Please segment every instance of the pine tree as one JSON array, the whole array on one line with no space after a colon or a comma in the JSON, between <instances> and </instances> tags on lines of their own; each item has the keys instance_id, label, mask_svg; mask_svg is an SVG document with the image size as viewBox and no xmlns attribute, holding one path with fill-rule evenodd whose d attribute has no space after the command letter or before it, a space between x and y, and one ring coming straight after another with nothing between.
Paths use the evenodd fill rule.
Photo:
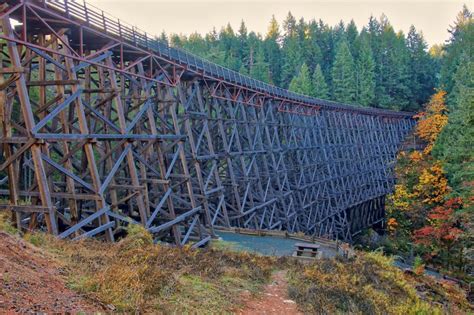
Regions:
<instances>
[{"instance_id":1,"label":"pine tree","mask_svg":"<svg viewBox=\"0 0 474 315\"><path fill-rule=\"evenodd\" d=\"M464 4L462 11L458 13L455 24L449 31L451 35L449 42L444 49L445 56L443 58L440 74L440 83L442 87L448 94L448 106L452 105L456 100L450 95L455 83L454 79L454 75L457 71L457 69L461 64L461 59L464 56L468 56L472 59L473 53L472 44L474 36L474 21L472 12Z\"/></svg>"},{"instance_id":2,"label":"pine tree","mask_svg":"<svg viewBox=\"0 0 474 315\"><path fill-rule=\"evenodd\" d=\"M474 70L474 56L468 56L467 54L463 54L460 58L460 67L459 65L456 72L453 76L454 85L451 94L451 98L453 101L453 105L450 107L454 110L458 109L460 104L466 104L465 99L468 94L474 90L474 78L472 70ZM468 116L474 117L474 108L470 108L473 110Z\"/></svg>"},{"instance_id":3,"label":"pine tree","mask_svg":"<svg viewBox=\"0 0 474 315\"><path fill-rule=\"evenodd\" d=\"M463 196L467 200L472 197L472 183L474 180L474 169L473 165L474 157L474 151L472 150L474 135L474 75L474 61L469 61L468 56L462 58L462 67L458 67L453 79L456 93L452 100L451 112L449 116L448 124L439 136L433 149L433 153L434 157L443 161L444 167L447 172L450 185L453 189L455 194Z\"/></svg>"},{"instance_id":4,"label":"pine tree","mask_svg":"<svg viewBox=\"0 0 474 315\"><path fill-rule=\"evenodd\" d=\"M230 69L237 71L241 68L242 61L239 57L239 41L236 36L229 22L226 27L222 29L219 34L219 44L220 48L224 51L225 57L224 66Z\"/></svg>"},{"instance_id":5,"label":"pine tree","mask_svg":"<svg viewBox=\"0 0 474 315\"><path fill-rule=\"evenodd\" d=\"M272 38L276 40L279 39L280 35L280 27L274 15L272 15L272 19L270 20L270 24L268 28L267 37L268 38Z\"/></svg>"},{"instance_id":6,"label":"pine tree","mask_svg":"<svg viewBox=\"0 0 474 315\"><path fill-rule=\"evenodd\" d=\"M310 75L309 70L306 64L303 64L297 76L294 77L291 81L289 86L289 90L298 93L310 96L314 95L313 94L313 88Z\"/></svg>"},{"instance_id":7,"label":"pine tree","mask_svg":"<svg viewBox=\"0 0 474 315\"><path fill-rule=\"evenodd\" d=\"M332 70L333 98L337 101L347 103L352 103L356 101L356 91L355 68L354 61L352 56L350 52L346 41L341 41L338 47L334 63Z\"/></svg>"},{"instance_id":8,"label":"pine tree","mask_svg":"<svg viewBox=\"0 0 474 315\"><path fill-rule=\"evenodd\" d=\"M242 19L241 24L237 34L238 44L238 58L240 58L242 65L248 65L249 63L249 46L248 33L247 28L244 21Z\"/></svg>"},{"instance_id":9,"label":"pine tree","mask_svg":"<svg viewBox=\"0 0 474 315\"><path fill-rule=\"evenodd\" d=\"M298 35L297 28L296 20L290 12L289 12L287 17L283 23L283 28L285 32L285 37L284 37L282 50L283 56L282 79L281 84L284 88L288 87L290 82L297 73L303 63L303 57L302 48L300 44Z\"/></svg>"},{"instance_id":10,"label":"pine tree","mask_svg":"<svg viewBox=\"0 0 474 315\"><path fill-rule=\"evenodd\" d=\"M347 41L345 26L344 22L342 20L334 27L333 32L333 43L335 47L338 47L341 42L343 41Z\"/></svg>"},{"instance_id":11,"label":"pine tree","mask_svg":"<svg viewBox=\"0 0 474 315\"><path fill-rule=\"evenodd\" d=\"M355 20L351 20L349 24L347 26L345 32L345 36L347 39L348 44L350 51L354 58L355 59L358 57L355 48L355 43L358 37L359 33L357 29L357 27L354 21Z\"/></svg>"},{"instance_id":12,"label":"pine tree","mask_svg":"<svg viewBox=\"0 0 474 315\"><path fill-rule=\"evenodd\" d=\"M245 75L249 75L249 72L246 66L244 65L246 64L242 64L241 67L238 72L241 74Z\"/></svg>"},{"instance_id":13,"label":"pine tree","mask_svg":"<svg viewBox=\"0 0 474 315\"><path fill-rule=\"evenodd\" d=\"M208 53L209 49L209 48L204 38L198 33L192 33L188 38L186 42L185 40L182 47L187 50L197 55L204 56Z\"/></svg>"},{"instance_id":14,"label":"pine tree","mask_svg":"<svg viewBox=\"0 0 474 315\"><path fill-rule=\"evenodd\" d=\"M373 103L375 96L375 62L373 58L372 52L368 42L368 38L361 38L359 45L358 58L356 64L357 97L357 103L364 106L369 106Z\"/></svg>"},{"instance_id":15,"label":"pine tree","mask_svg":"<svg viewBox=\"0 0 474 315\"><path fill-rule=\"evenodd\" d=\"M377 64L376 81L376 92L377 106L384 108L395 109L405 109L409 105L409 101L411 97L410 90L408 86L409 82L408 66L409 54L407 47L405 45L405 39L403 33L399 32L397 35L389 22L386 16L382 15L380 25L381 32L378 41L378 55L376 59Z\"/></svg>"},{"instance_id":16,"label":"pine tree","mask_svg":"<svg viewBox=\"0 0 474 315\"><path fill-rule=\"evenodd\" d=\"M334 47L333 34L331 28L321 20L319 20L317 29L314 35L316 41L319 47L321 52L321 56L320 65L324 75L328 80L328 85L331 86L332 78L331 74L331 70L334 59Z\"/></svg>"},{"instance_id":17,"label":"pine tree","mask_svg":"<svg viewBox=\"0 0 474 315\"><path fill-rule=\"evenodd\" d=\"M313 19L307 26L307 36L304 41L302 45L303 45L303 57L304 61L308 66L310 72L314 72L317 64L321 64L323 62L323 58L321 50L319 46L318 40L319 36L319 30L318 25Z\"/></svg>"},{"instance_id":18,"label":"pine tree","mask_svg":"<svg viewBox=\"0 0 474 315\"><path fill-rule=\"evenodd\" d=\"M412 25L407 36L406 45L410 53L409 68L409 86L412 98L410 102L411 108L413 110L418 110L423 104L427 102L436 84L436 69L433 63L433 58L430 57L427 51L427 45L422 35L418 33L413 25Z\"/></svg>"},{"instance_id":19,"label":"pine tree","mask_svg":"<svg viewBox=\"0 0 474 315\"><path fill-rule=\"evenodd\" d=\"M296 74L303 62L302 53L300 49L301 47L298 45L298 41L296 37L292 37L287 39L285 44L283 48L283 57L284 61L282 69L282 79L281 83L283 87L287 87L292 79Z\"/></svg>"},{"instance_id":20,"label":"pine tree","mask_svg":"<svg viewBox=\"0 0 474 315\"><path fill-rule=\"evenodd\" d=\"M187 39L177 34L171 34L169 40L170 46L175 47L181 48L183 47L183 43Z\"/></svg>"},{"instance_id":21,"label":"pine tree","mask_svg":"<svg viewBox=\"0 0 474 315\"><path fill-rule=\"evenodd\" d=\"M313 96L318 98L327 99L329 96L329 89L322 71L320 66L318 63L313 74L312 80L313 86Z\"/></svg>"},{"instance_id":22,"label":"pine tree","mask_svg":"<svg viewBox=\"0 0 474 315\"><path fill-rule=\"evenodd\" d=\"M168 37L165 31L164 32L164 29L160 35L159 40L164 41L162 42L168 43Z\"/></svg>"},{"instance_id":23,"label":"pine tree","mask_svg":"<svg viewBox=\"0 0 474 315\"><path fill-rule=\"evenodd\" d=\"M256 54L255 61L253 65L250 70L250 76L258 80L266 82L270 82L270 72L268 63L265 60L264 52L262 47L259 47Z\"/></svg>"},{"instance_id":24,"label":"pine tree","mask_svg":"<svg viewBox=\"0 0 474 315\"><path fill-rule=\"evenodd\" d=\"M280 46L279 47L280 39L279 25L274 16L273 15L264 41L264 46L266 58L269 64L270 72L270 82L278 86L282 85L281 84L281 63L282 65Z\"/></svg>"},{"instance_id":25,"label":"pine tree","mask_svg":"<svg viewBox=\"0 0 474 315\"><path fill-rule=\"evenodd\" d=\"M291 12L288 12L288 14L286 18L283 22L283 29L285 33L285 37L288 38L295 37L297 32L296 21L295 17L293 16Z\"/></svg>"}]
</instances>

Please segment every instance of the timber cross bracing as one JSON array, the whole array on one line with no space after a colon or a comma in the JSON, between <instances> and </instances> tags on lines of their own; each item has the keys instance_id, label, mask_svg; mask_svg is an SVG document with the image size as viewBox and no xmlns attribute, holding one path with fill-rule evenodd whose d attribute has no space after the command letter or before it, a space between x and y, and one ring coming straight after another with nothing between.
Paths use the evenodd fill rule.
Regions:
<instances>
[{"instance_id":1,"label":"timber cross bracing","mask_svg":"<svg viewBox=\"0 0 474 315\"><path fill-rule=\"evenodd\" d=\"M0 110L1 145L0 180L1 207L13 210L15 223L25 229L41 228L65 238L101 237L111 241L122 235L128 224L143 224L158 240L200 246L210 239L216 226L258 229L275 229L350 240L353 234L382 220L384 215L384 197L394 186L393 165L399 145L414 124L410 114L370 108L359 108L300 95L251 79L180 50L172 48L84 3L75 1L1 1Z\"/></svg>"}]
</instances>

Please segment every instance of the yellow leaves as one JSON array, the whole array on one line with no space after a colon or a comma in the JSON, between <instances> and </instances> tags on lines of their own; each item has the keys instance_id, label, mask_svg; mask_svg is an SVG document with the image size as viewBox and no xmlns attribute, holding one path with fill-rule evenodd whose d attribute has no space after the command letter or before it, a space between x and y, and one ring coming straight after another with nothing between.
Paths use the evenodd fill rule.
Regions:
<instances>
[{"instance_id":1,"label":"yellow leaves","mask_svg":"<svg viewBox=\"0 0 474 315\"><path fill-rule=\"evenodd\" d=\"M393 202L393 206L398 210L403 211L409 210L410 206L410 200L414 198L414 194L409 193L407 189L404 185L397 184L396 186L395 184L395 190L393 194L389 196L390 200Z\"/></svg>"},{"instance_id":2,"label":"yellow leaves","mask_svg":"<svg viewBox=\"0 0 474 315\"><path fill-rule=\"evenodd\" d=\"M415 188L416 193L423 198L423 202L431 205L432 204L441 203L446 195L449 191L448 182L445 176L445 174L440 162L438 161L428 168L422 169L421 173L419 177L419 181Z\"/></svg>"},{"instance_id":3,"label":"yellow leaves","mask_svg":"<svg viewBox=\"0 0 474 315\"><path fill-rule=\"evenodd\" d=\"M409 156L410 160L414 162L418 162L423 160L423 154L421 152L417 151L413 151Z\"/></svg>"},{"instance_id":4,"label":"yellow leaves","mask_svg":"<svg viewBox=\"0 0 474 315\"><path fill-rule=\"evenodd\" d=\"M426 112L420 114L421 119L418 123L416 127L416 135L428 143L424 151L425 154L429 154L433 147L435 141L442 130L446 125L448 123L447 108L445 104L445 99L446 91L439 91L432 96L429 102L426 107Z\"/></svg>"}]
</instances>

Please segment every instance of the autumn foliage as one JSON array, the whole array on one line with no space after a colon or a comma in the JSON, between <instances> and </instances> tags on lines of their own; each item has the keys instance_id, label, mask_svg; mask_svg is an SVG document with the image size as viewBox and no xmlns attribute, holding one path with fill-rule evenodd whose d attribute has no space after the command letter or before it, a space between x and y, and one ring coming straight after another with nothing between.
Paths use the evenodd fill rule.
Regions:
<instances>
[{"instance_id":1,"label":"autumn foliage","mask_svg":"<svg viewBox=\"0 0 474 315\"><path fill-rule=\"evenodd\" d=\"M453 198L446 201L442 206L438 206L434 208L428 213L427 220L427 225L419 229L415 230L413 235L416 243L424 246L427 250L424 257L428 260L441 254L443 254L447 264L450 263L449 259L452 254L452 250L456 245L463 233L463 230L459 229L460 223L455 216L455 211L461 209L463 204L461 198Z\"/></svg>"},{"instance_id":2,"label":"autumn foliage","mask_svg":"<svg viewBox=\"0 0 474 315\"><path fill-rule=\"evenodd\" d=\"M441 162L432 157L431 151L440 133L448 121L447 110L444 91L439 91L433 95L424 112L417 115L420 119L415 129L415 136L426 144L424 151L400 152L396 169L397 181L393 194L388 197L387 204L387 211L388 215L387 224L391 245L395 252L410 252L422 256L425 262L449 269L463 270L463 239L466 235L462 216L458 215L465 206L463 199L451 196L452 190L449 186L446 173Z\"/></svg>"},{"instance_id":3,"label":"autumn foliage","mask_svg":"<svg viewBox=\"0 0 474 315\"><path fill-rule=\"evenodd\" d=\"M441 90L435 94L431 97L430 101L427 105L425 111L418 114L416 117L421 118L416 128L416 135L422 140L427 142L427 145L424 150L424 154L429 154L431 151L436 140L442 129L446 126L448 122L447 109L445 102L446 92Z\"/></svg>"},{"instance_id":4,"label":"autumn foliage","mask_svg":"<svg viewBox=\"0 0 474 315\"><path fill-rule=\"evenodd\" d=\"M442 202L446 195L449 189L447 179L444 171L442 167L440 162L435 162L432 166L422 169L419 177L419 181L415 188L415 196L422 198L423 202L431 205L436 204Z\"/></svg>"}]
</instances>

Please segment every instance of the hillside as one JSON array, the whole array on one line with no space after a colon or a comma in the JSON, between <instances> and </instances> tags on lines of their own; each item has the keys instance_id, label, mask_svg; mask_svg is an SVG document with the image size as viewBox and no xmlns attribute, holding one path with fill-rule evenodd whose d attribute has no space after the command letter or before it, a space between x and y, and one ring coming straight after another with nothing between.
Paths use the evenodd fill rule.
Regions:
<instances>
[{"instance_id":1,"label":"hillside","mask_svg":"<svg viewBox=\"0 0 474 315\"><path fill-rule=\"evenodd\" d=\"M358 253L354 259L326 259L309 264L305 264L285 258L266 257L242 252L235 252L224 245L203 250L181 249L160 245L154 245L150 235L139 227L129 231L129 236L114 245L91 240L76 242L61 241L43 233L27 234L22 237L8 224L3 215L0 227L0 261L3 267L0 279L0 311L31 312L101 312L108 311L178 313L186 312L195 313L223 312L258 313L262 307L267 307L270 313L281 314L283 307L311 313L321 310L325 312L352 312L397 314L402 313L465 313L474 309L466 300L465 292L452 283L400 271L391 265L391 260L378 253ZM296 301L297 305L290 301L288 297Z\"/></svg>"},{"instance_id":2,"label":"hillside","mask_svg":"<svg viewBox=\"0 0 474 315\"><path fill-rule=\"evenodd\" d=\"M103 311L102 305L83 296L67 287L67 278L66 273L61 264L50 255L30 243L19 238L8 234L4 231L0 231L0 312L10 311L16 313L39 312L68 312L76 313L81 311L91 313Z\"/></svg>"}]
</instances>

